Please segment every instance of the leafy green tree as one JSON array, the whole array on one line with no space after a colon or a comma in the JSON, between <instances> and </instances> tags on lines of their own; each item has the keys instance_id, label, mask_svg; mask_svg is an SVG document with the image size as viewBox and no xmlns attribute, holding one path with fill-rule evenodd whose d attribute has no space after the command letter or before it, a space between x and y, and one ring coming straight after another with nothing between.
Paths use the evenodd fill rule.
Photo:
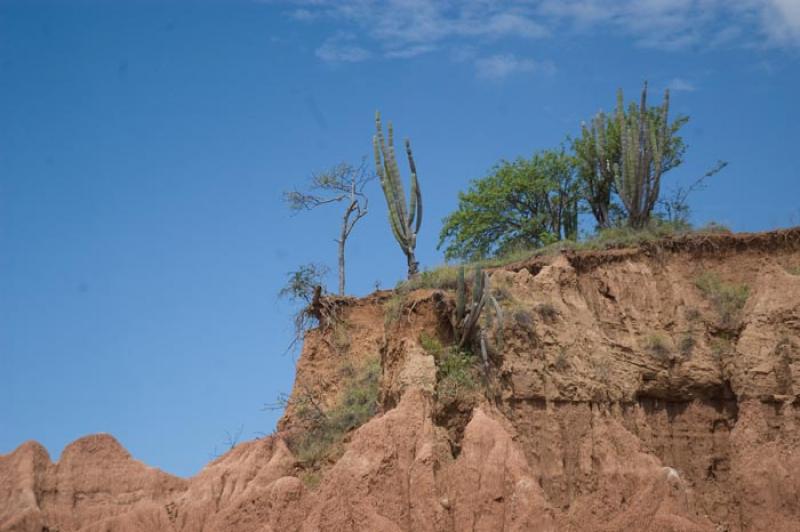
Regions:
<instances>
[{"instance_id":1,"label":"leafy green tree","mask_svg":"<svg viewBox=\"0 0 800 532\"><path fill-rule=\"evenodd\" d=\"M614 212L621 207L613 202L617 193L616 180L616 173L623 168L622 145L620 131L620 124L629 124L633 121L639 122L638 118L642 113L641 109L646 108L647 124L653 132L664 131L663 126L666 116L664 107L639 107L633 104L626 110L623 105L618 105L617 114L610 116L601 111L592 119L590 124L583 123L580 136L572 141L572 148L578 163L578 172L583 190L583 195L595 219L599 229L609 228L614 223ZM687 146L678 132L689 120L689 116L679 115L666 128L666 140L657 162L660 166L659 178L682 163Z\"/></svg>"},{"instance_id":2,"label":"leafy green tree","mask_svg":"<svg viewBox=\"0 0 800 532\"><path fill-rule=\"evenodd\" d=\"M445 246L445 258L450 259L457 258L474 259L503 254L517 248L541 246L562 239L576 239L578 227L578 203L580 195L580 184L577 178L574 159L561 149L541 151L529 159L520 158L512 162L504 161L497 165L487 177L473 181L467 191L459 193L459 209L444 218L438 248Z\"/></svg>"}]
</instances>

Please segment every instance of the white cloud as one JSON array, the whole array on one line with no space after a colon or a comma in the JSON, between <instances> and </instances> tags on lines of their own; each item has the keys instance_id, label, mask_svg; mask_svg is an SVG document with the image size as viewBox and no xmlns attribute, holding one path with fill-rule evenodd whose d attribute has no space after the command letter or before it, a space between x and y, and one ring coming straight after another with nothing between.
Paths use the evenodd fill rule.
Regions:
<instances>
[{"instance_id":1,"label":"white cloud","mask_svg":"<svg viewBox=\"0 0 800 532\"><path fill-rule=\"evenodd\" d=\"M409 47L385 51L384 56L387 58L405 59L414 57L434 51L436 47L432 45L414 45Z\"/></svg>"},{"instance_id":2,"label":"white cloud","mask_svg":"<svg viewBox=\"0 0 800 532\"><path fill-rule=\"evenodd\" d=\"M668 88L672 91L677 92L683 91L684 92L693 92L697 90L694 84L682 78L676 77L671 80L668 84Z\"/></svg>"},{"instance_id":3,"label":"white cloud","mask_svg":"<svg viewBox=\"0 0 800 532\"><path fill-rule=\"evenodd\" d=\"M326 40L317 50L317 55L325 61L360 61L373 56L388 58L410 58L436 50L452 50L470 46L477 50L476 55L495 53L500 42L541 39L589 34L629 38L639 46L670 50L751 47L800 47L800 0L261 0L288 7L287 16L300 21L328 21L358 36L358 40Z\"/></svg>"},{"instance_id":4,"label":"white cloud","mask_svg":"<svg viewBox=\"0 0 800 532\"><path fill-rule=\"evenodd\" d=\"M762 23L771 44L778 45L796 45L800 46L800 1L796 0L767 0L768 6L762 14Z\"/></svg>"},{"instance_id":5,"label":"white cloud","mask_svg":"<svg viewBox=\"0 0 800 532\"><path fill-rule=\"evenodd\" d=\"M329 38L319 47L315 51L315 55L322 60L328 62L332 63L351 62L349 63L360 62L369 59L372 54L366 49L355 43L352 35L343 33L339 33Z\"/></svg>"},{"instance_id":6,"label":"white cloud","mask_svg":"<svg viewBox=\"0 0 800 532\"><path fill-rule=\"evenodd\" d=\"M485 79L496 81L500 81L514 74L538 72L546 74L550 74L554 71L554 67L551 63L545 62L538 62L528 58L519 58L512 54L498 54L485 57L480 57L475 60L475 66L478 77Z\"/></svg>"}]
</instances>

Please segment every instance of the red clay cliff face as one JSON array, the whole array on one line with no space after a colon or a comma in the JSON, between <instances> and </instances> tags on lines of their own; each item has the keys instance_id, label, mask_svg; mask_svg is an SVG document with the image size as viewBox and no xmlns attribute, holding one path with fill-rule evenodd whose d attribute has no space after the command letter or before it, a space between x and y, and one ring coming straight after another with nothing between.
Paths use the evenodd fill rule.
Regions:
<instances>
[{"instance_id":1,"label":"red clay cliff face","mask_svg":"<svg viewBox=\"0 0 800 532\"><path fill-rule=\"evenodd\" d=\"M437 393L437 360L420 346L420 333L448 341L445 312L453 297L448 291L419 290L398 301L388 292L338 302L344 328L310 331L298 364L294 395L312 393L328 409L343 394L340 367L380 355L382 412L346 436L342 449L315 470L315 482L285 442L305 427L295 402L291 402L275 436L241 444L190 479L178 479L137 462L109 435L87 436L70 445L55 464L41 446L30 441L0 459L0 531L275 531L298 530L462 531L530 530L557 531L800 531L800 301L800 229L773 233L673 240L634 249L576 253L538 259L493 271L491 283L505 311L503 341L490 334L490 371L480 394L470 400L443 405ZM733 318L695 282L710 271L721 282L750 288L743 306ZM397 318L386 322L383 313L392 304Z\"/></svg>"}]
</instances>

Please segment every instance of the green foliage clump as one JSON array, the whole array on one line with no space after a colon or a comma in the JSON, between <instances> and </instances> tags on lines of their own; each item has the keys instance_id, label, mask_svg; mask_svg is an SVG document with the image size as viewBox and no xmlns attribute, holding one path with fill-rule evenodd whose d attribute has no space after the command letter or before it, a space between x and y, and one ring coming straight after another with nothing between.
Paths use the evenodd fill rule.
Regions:
<instances>
[{"instance_id":1,"label":"green foliage clump","mask_svg":"<svg viewBox=\"0 0 800 532\"><path fill-rule=\"evenodd\" d=\"M455 289L457 284L458 268L454 266L449 266L445 265L431 270L425 270L412 278L401 282L397 288L409 291L419 289L439 289L448 290Z\"/></svg>"},{"instance_id":2,"label":"green foliage clump","mask_svg":"<svg viewBox=\"0 0 800 532\"><path fill-rule=\"evenodd\" d=\"M670 352L668 340L663 335L656 333L648 336L646 340L646 348L653 356L661 360L665 360L669 358Z\"/></svg>"},{"instance_id":3,"label":"green foliage clump","mask_svg":"<svg viewBox=\"0 0 800 532\"><path fill-rule=\"evenodd\" d=\"M300 474L299 479L304 483L306 487L313 490L320 484L322 477L321 473L316 470L308 470Z\"/></svg>"},{"instance_id":4,"label":"green foliage clump","mask_svg":"<svg viewBox=\"0 0 800 532\"><path fill-rule=\"evenodd\" d=\"M445 348L439 339L424 332L419 335L419 341L422 348L430 355L437 359L441 357L445 350Z\"/></svg>"},{"instance_id":5,"label":"green foliage clump","mask_svg":"<svg viewBox=\"0 0 800 532\"><path fill-rule=\"evenodd\" d=\"M689 358L693 351L696 344L696 340L690 335L684 335L679 342L678 348L681 354L685 358Z\"/></svg>"},{"instance_id":6,"label":"green foliage clump","mask_svg":"<svg viewBox=\"0 0 800 532\"><path fill-rule=\"evenodd\" d=\"M540 151L530 159L520 158L513 162L503 161L495 167L489 176L473 181L468 191L459 193L459 208L444 219L438 247L445 246L446 259L461 258L473 260L505 254L520 248L535 248L564 239L576 239L578 230L578 204L580 191L573 160L563 149Z\"/></svg>"},{"instance_id":7,"label":"green foliage clump","mask_svg":"<svg viewBox=\"0 0 800 532\"><path fill-rule=\"evenodd\" d=\"M467 400L473 395L478 387L478 381L475 375L474 356L466 352L454 348L450 348L443 351L437 366L437 396L439 400L446 403Z\"/></svg>"},{"instance_id":8,"label":"green foliage clump","mask_svg":"<svg viewBox=\"0 0 800 532\"><path fill-rule=\"evenodd\" d=\"M324 287L324 279L330 269L325 265L314 263L309 263L304 265L299 266L298 269L287 274L288 279L286 284L278 293L278 297L288 299L293 302L299 302L310 303L312 299L314 292L317 287Z\"/></svg>"},{"instance_id":9,"label":"green foliage clump","mask_svg":"<svg viewBox=\"0 0 800 532\"><path fill-rule=\"evenodd\" d=\"M714 272L704 272L695 279L695 285L712 303L718 315L720 327L729 328L735 327L741 310L744 306L749 296L749 287L745 284L729 283L724 281Z\"/></svg>"},{"instance_id":10,"label":"green foliage clump","mask_svg":"<svg viewBox=\"0 0 800 532\"><path fill-rule=\"evenodd\" d=\"M328 411L323 411L315 406L297 410L297 415L310 425L308 429L290 442L292 449L300 463L308 467L318 466L326 459L331 458L340 452L342 443L347 433L361 425L378 413L379 382L381 371L380 361L377 357L368 361L361 367L354 370L344 384L344 388L337 404Z\"/></svg>"},{"instance_id":11,"label":"green foliage clump","mask_svg":"<svg viewBox=\"0 0 800 532\"><path fill-rule=\"evenodd\" d=\"M406 305L406 298L407 294L406 290L400 289L394 291L390 297L383 303L384 317L384 322L386 326L399 320Z\"/></svg>"},{"instance_id":12,"label":"green foliage clump","mask_svg":"<svg viewBox=\"0 0 800 532\"><path fill-rule=\"evenodd\" d=\"M542 318L545 322L552 322L558 317L559 313L557 308L553 304L549 303L540 303L535 308L537 312Z\"/></svg>"},{"instance_id":13,"label":"green foliage clump","mask_svg":"<svg viewBox=\"0 0 800 532\"><path fill-rule=\"evenodd\" d=\"M785 268L788 273L792 275L799 276L800 276L800 266L791 266Z\"/></svg>"}]
</instances>

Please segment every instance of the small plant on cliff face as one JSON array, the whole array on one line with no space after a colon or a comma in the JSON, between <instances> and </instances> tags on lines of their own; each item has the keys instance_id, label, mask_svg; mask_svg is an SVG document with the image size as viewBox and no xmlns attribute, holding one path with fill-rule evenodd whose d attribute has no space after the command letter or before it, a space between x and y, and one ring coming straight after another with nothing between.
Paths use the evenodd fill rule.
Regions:
<instances>
[{"instance_id":1,"label":"small plant on cliff face","mask_svg":"<svg viewBox=\"0 0 800 532\"><path fill-rule=\"evenodd\" d=\"M553 304L549 303L542 303L534 307L543 320L549 323L552 323L558 317L559 313L557 309Z\"/></svg>"},{"instance_id":2,"label":"small plant on cliff face","mask_svg":"<svg viewBox=\"0 0 800 532\"><path fill-rule=\"evenodd\" d=\"M291 438L289 443L299 462L308 467L317 466L327 459L335 457L339 453L343 441L347 433L361 425L378 413L379 382L381 371L380 361L377 357L368 361L354 370L344 383L343 390L335 406L327 410L320 408L316 402L314 408L304 409L299 408L296 412L310 426L307 430ZM342 372L346 375L351 372Z\"/></svg>"},{"instance_id":3,"label":"small plant on cliff face","mask_svg":"<svg viewBox=\"0 0 800 532\"><path fill-rule=\"evenodd\" d=\"M694 349L696 342L694 338L689 335L685 335L687 336L682 337L679 343L678 348L682 356L687 359L690 357Z\"/></svg>"},{"instance_id":4,"label":"small plant on cliff face","mask_svg":"<svg viewBox=\"0 0 800 532\"><path fill-rule=\"evenodd\" d=\"M398 287L408 291L419 289L434 289L451 290L456 288L457 284L458 268L453 266L442 266L431 270L425 270L412 278L401 282Z\"/></svg>"},{"instance_id":5,"label":"small plant on cliff face","mask_svg":"<svg viewBox=\"0 0 800 532\"><path fill-rule=\"evenodd\" d=\"M666 338L659 334L650 334L646 340L646 348L653 356L661 360L669 359L670 352L668 342Z\"/></svg>"},{"instance_id":6,"label":"small plant on cliff face","mask_svg":"<svg viewBox=\"0 0 800 532\"><path fill-rule=\"evenodd\" d=\"M468 399L470 395L474 393L477 388L477 381L474 374L473 356L468 353L453 348L445 351L439 362L437 369L437 396L439 400L446 403Z\"/></svg>"},{"instance_id":7,"label":"small plant on cliff face","mask_svg":"<svg viewBox=\"0 0 800 532\"><path fill-rule=\"evenodd\" d=\"M406 303L406 292L402 289L397 289L392 294L383 304L384 316L384 321L385 325L389 325L400 319Z\"/></svg>"},{"instance_id":8,"label":"small plant on cliff face","mask_svg":"<svg viewBox=\"0 0 800 532\"><path fill-rule=\"evenodd\" d=\"M790 266L785 268L788 273L792 275L799 276L800 276L800 266Z\"/></svg>"},{"instance_id":9,"label":"small plant on cliff face","mask_svg":"<svg viewBox=\"0 0 800 532\"><path fill-rule=\"evenodd\" d=\"M698 288L712 303L719 317L720 326L727 328L733 328L738 320L740 312L749 297L749 287L745 284L729 283L721 280L717 273L711 272L706 272L695 278L695 283Z\"/></svg>"},{"instance_id":10,"label":"small plant on cliff face","mask_svg":"<svg viewBox=\"0 0 800 532\"><path fill-rule=\"evenodd\" d=\"M419 337L419 341L421 346L425 351L436 359L441 357L445 350L445 349L440 340L434 336L432 336L425 332L422 332Z\"/></svg>"},{"instance_id":11,"label":"small plant on cliff face","mask_svg":"<svg viewBox=\"0 0 800 532\"><path fill-rule=\"evenodd\" d=\"M299 266L297 270L287 273L287 282L278 293L278 299L286 299L300 307L293 317L294 327L294 337L286 350L290 351L300 343L308 330L317 325L319 321L311 309L312 302L316 296L325 295L324 279L330 270L325 265L314 263L310 263Z\"/></svg>"},{"instance_id":12,"label":"small plant on cliff face","mask_svg":"<svg viewBox=\"0 0 800 532\"><path fill-rule=\"evenodd\" d=\"M691 323L697 322L702 316L699 310L693 307L691 307L684 310L684 315L687 321Z\"/></svg>"}]
</instances>

